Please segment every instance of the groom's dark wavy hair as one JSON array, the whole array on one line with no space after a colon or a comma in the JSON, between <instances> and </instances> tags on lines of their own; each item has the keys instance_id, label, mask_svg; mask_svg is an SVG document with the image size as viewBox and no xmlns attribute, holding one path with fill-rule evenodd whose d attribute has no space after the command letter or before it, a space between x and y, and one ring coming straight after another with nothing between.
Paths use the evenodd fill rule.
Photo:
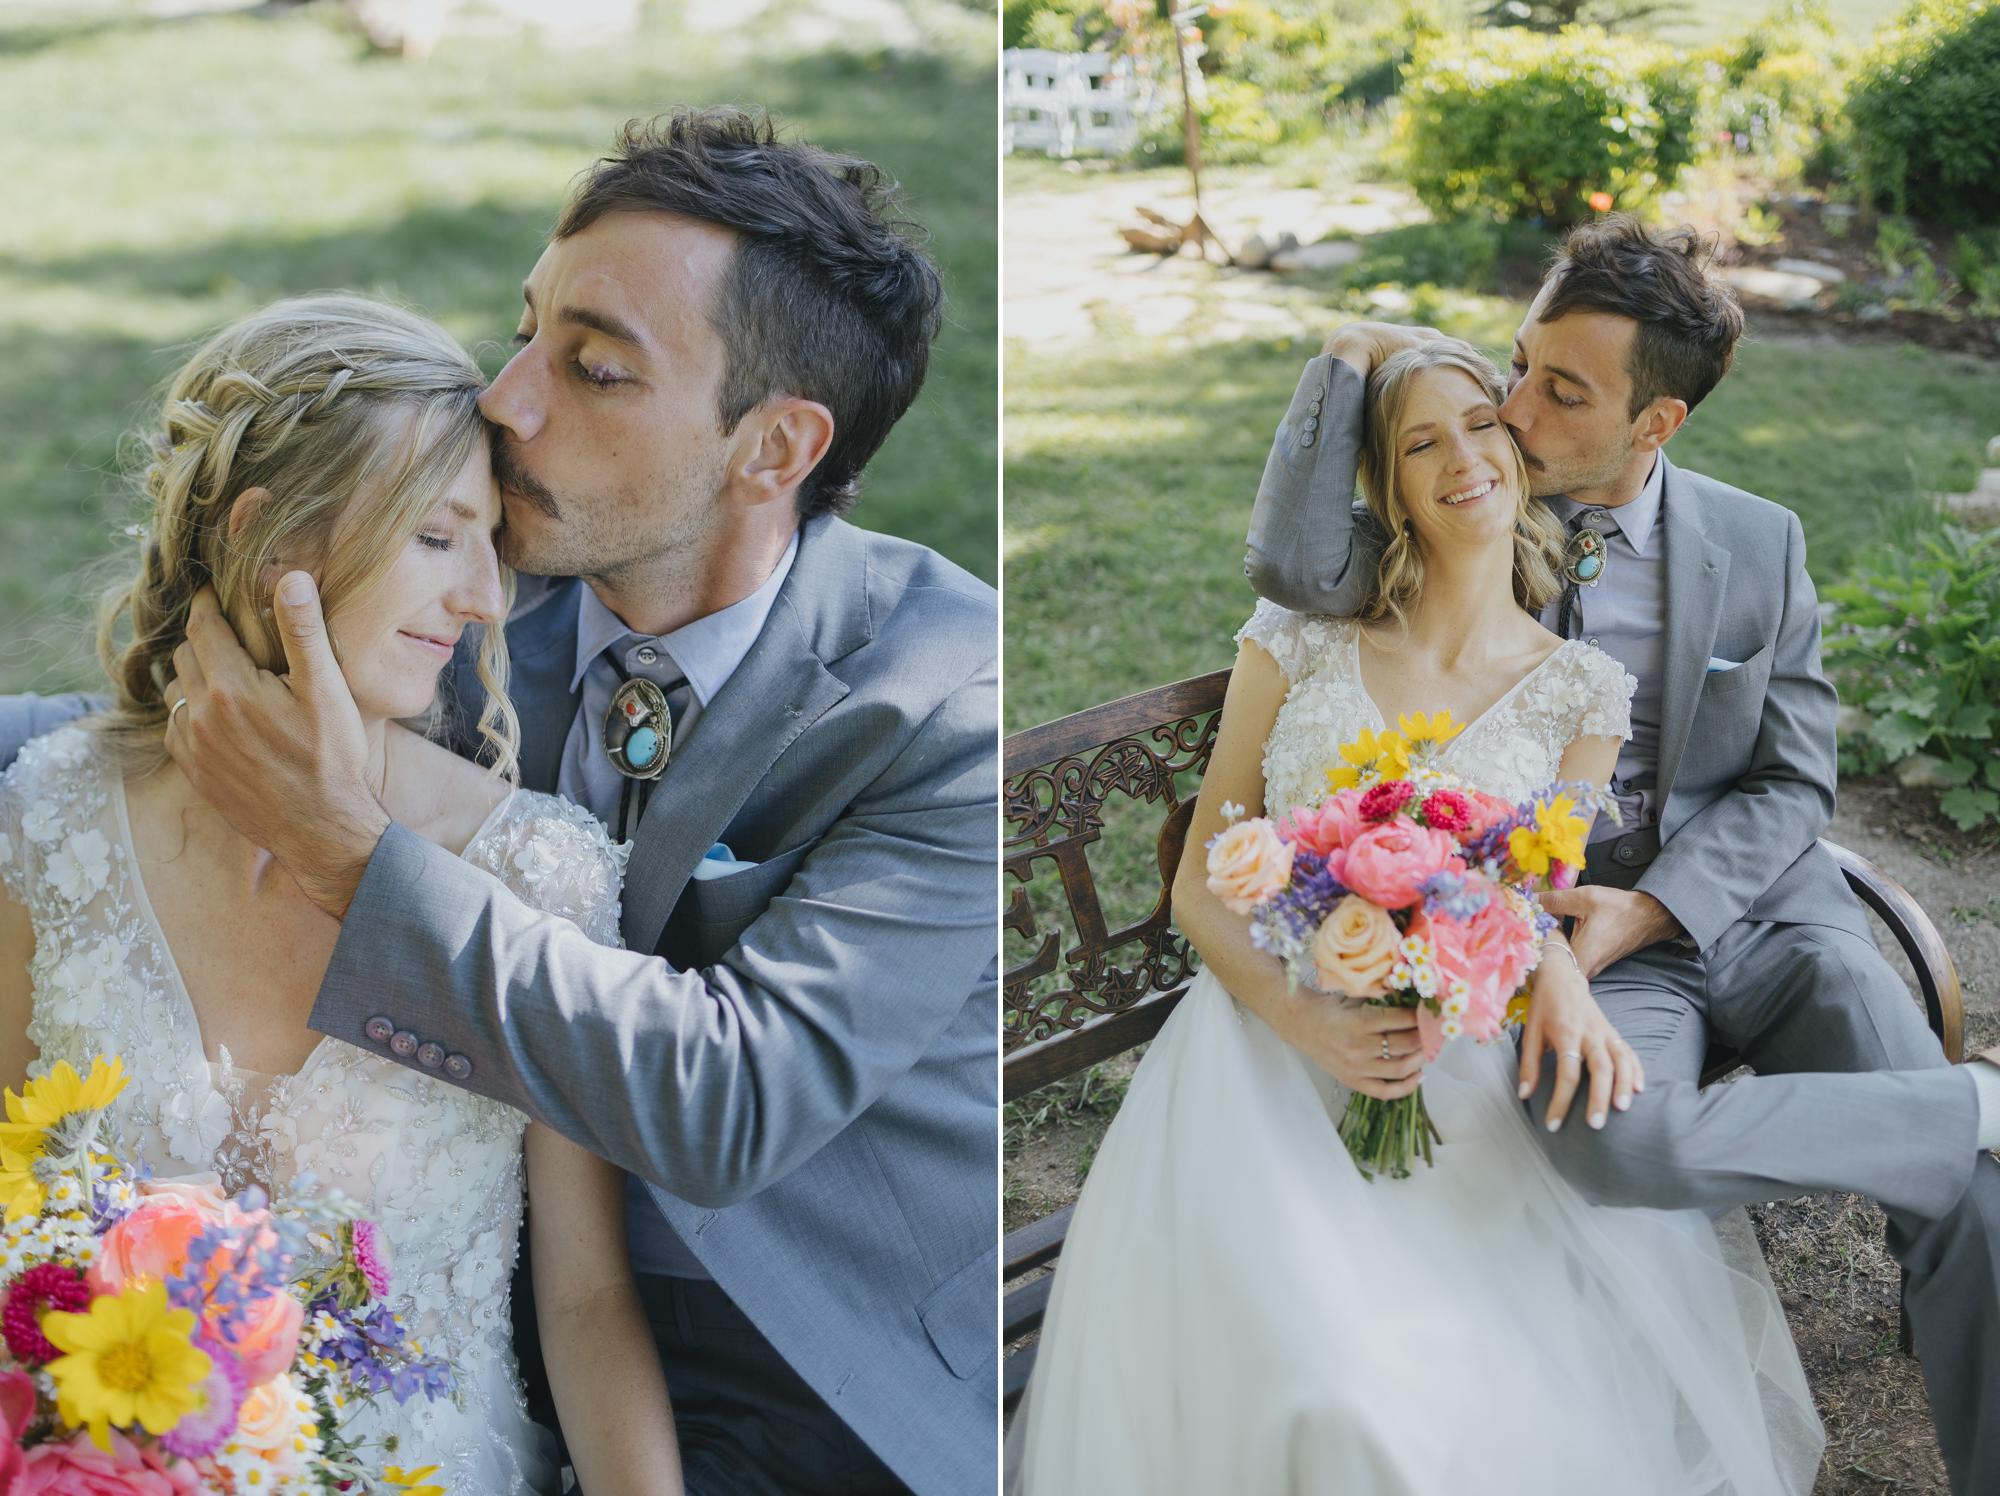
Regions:
<instances>
[{"instance_id":1,"label":"groom's dark wavy hair","mask_svg":"<svg viewBox=\"0 0 2000 1496\"><path fill-rule=\"evenodd\" d=\"M609 212L658 211L712 224L739 236L733 264L707 316L727 349L718 413L726 435L762 400L787 395L823 403L833 415L834 433L828 451L798 491L800 520L849 510L858 497L861 472L920 391L945 300L937 269L920 248L922 230L897 216L897 184L872 163L781 138L766 113L719 107L675 111L624 126L613 154L600 160L579 180L553 232L557 240L575 235Z\"/></svg>"},{"instance_id":2,"label":"groom's dark wavy hair","mask_svg":"<svg viewBox=\"0 0 2000 1496\"><path fill-rule=\"evenodd\" d=\"M1708 271L1716 248L1690 228L1657 231L1629 215L1617 214L1579 226L1565 239L1547 274L1555 288L1538 320L1547 324L1573 311L1592 311L1632 318L1639 324L1627 364L1633 388L1628 413L1633 420L1653 401L1666 395L1683 400L1691 412L1728 372L1745 320L1732 292Z\"/></svg>"}]
</instances>

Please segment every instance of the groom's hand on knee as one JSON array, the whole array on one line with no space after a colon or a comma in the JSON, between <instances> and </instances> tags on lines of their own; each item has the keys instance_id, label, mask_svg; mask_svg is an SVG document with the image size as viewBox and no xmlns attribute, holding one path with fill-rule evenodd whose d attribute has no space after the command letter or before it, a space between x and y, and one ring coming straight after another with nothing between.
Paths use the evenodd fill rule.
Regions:
<instances>
[{"instance_id":1,"label":"groom's hand on knee","mask_svg":"<svg viewBox=\"0 0 2000 1496\"><path fill-rule=\"evenodd\" d=\"M1559 918L1573 918L1576 922L1568 940L1586 979L1593 980L1614 963L1650 945L1685 934L1677 920L1657 898L1644 892L1592 885L1563 890L1552 890L1538 896L1542 907Z\"/></svg>"}]
</instances>

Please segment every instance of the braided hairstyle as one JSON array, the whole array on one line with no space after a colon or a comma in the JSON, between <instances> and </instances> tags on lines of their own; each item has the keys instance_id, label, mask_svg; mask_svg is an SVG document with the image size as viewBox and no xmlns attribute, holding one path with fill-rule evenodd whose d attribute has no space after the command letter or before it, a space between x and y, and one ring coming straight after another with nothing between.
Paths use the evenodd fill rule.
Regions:
<instances>
[{"instance_id":1,"label":"braided hairstyle","mask_svg":"<svg viewBox=\"0 0 2000 1496\"><path fill-rule=\"evenodd\" d=\"M1365 441L1359 456L1359 486L1370 513L1388 538L1378 565L1376 581L1358 616L1371 621L1389 617L1406 626L1409 610L1423 590L1425 572L1421 547L1399 489L1396 434L1415 377L1434 369L1452 369L1468 374L1497 407L1507 394L1494 365L1468 342L1439 338L1394 354L1374 370L1366 387ZM1518 447L1509 439L1515 462L1505 479L1515 501L1513 591L1518 605L1537 613L1560 591L1559 574L1564 552L1564 530L1546 506L1531 501L1528 475Z\"/></svg>"},{"instance_id":2,"label":"braided hairstyle","mask_svg":"<svg viewBox=\"0 0 2000 1496\"><path fill-rule=\"evenodd\" d=\"M257 666L282 673L286 661L270 610L270 593L281 570L299 565L315 573L326 615L381 581L435 506L443 490L488 439L476 404L484 382L479 369L443 328L400 307L336 292L277 302L216 333L172 376L154 429L141 435L146 460L138 477L147 513L137 574L109 591L100 610L97 651L113 687L114 705L92 723L127 774L147 773L164 763L165 683L197 590L208 585ZM508 667L503 629L484 629L474 667L488 699L477 726L495 773L513 776L519 730L505 691ZM239 496L255 487L270 495L232 518ZM511 598L513 578L503 570L503 590Z\"/></svg>"}]
</instances>

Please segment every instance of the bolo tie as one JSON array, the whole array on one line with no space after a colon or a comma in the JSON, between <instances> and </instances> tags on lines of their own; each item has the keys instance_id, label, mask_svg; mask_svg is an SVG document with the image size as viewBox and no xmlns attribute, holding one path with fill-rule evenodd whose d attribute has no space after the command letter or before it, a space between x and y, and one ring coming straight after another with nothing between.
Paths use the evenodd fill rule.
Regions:
<instances>
[{"instance_id":1,"label":"bolo tie","mask_svg":"<svg viewBox=\"0 0 2000 1496\"><path fill-rule=\"evenodd\" d=\"M1556 633L1566 639L1572 637L1571 626L1577 619L1580 587L1596 587L1602 579L1606 566L1607 552L1605 536L1591 526L1586 524L1571 530L1565 547L1563 573L1566 583L1560 597Z\"/></svg>"},{"instance_id":2,"label":"bolo tie","mask_svg":"<svg viewBox=\"0 0 2000 1496\"><path fill-rule=\"evenodd\" d=\"M614 658L610 662L622 681L614 692L604 718L604 747L607 758L622 779L618 817L618 841L630 841L643 818L651 792L666 770L672 749L673 723L667 691L650 679L632 675Z\"/></svg>"}]
</instances>

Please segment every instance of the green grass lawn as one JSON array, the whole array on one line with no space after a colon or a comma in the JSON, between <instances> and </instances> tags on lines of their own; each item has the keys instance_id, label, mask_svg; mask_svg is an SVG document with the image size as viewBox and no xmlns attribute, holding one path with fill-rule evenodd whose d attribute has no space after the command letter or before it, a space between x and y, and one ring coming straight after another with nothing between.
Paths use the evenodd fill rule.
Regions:
<instances>
[{"instance_id":1,"label":"green grass lawn","mask_svg":"<svg viewBox=\"0 0 2000 1496\"><path fill-rule=\"evenodd\" d=\"M623 120L681 103L767 104L812 141L873 158L904 183L909 214L929 229L952 302L925 391L876 461L856 521L927 542L991 581L996 575L997 273L993 51L988 42L922 55L836 51L751 65L677 30L671 9L657 8L639 34L612 45L565 52L526 38L451 36L425 66L367 57L332 6L154 22L79 4L0 13L0 512L0 690L58 688L92 678L82 619L91 601L78 569L106 553L133 512L118 473L119 444L190 339L265 302L301 291L340 286L404 300L439 318L493 371L504 359L526 275L571 178L606 148Z\"/></svg>"},{"instance_id":2,"label":"green grass lawn","mask_svg":"<svg viewBox=\"0 0 2000 1496\"><path fill-rule=\"evenodd\" d=\"M1255 602L1242 573L1245 529L1270 438L1314 343L1239 342L1176 351L1131 340L1053 356L1010 345L1007 363L1005 710L1009 732L1133 691L1229 664L1232 636ZM2000 366L1904 345L1758 340L1754 323L1734 370L1669 446L1674 461L1785 504L1803 518L1815 579L1829 581L1855 547L1923 489L1969 487L2000 409ZM1499 355L1523 308L1496 298L1478 298L1442 325Z\"/></svg>"}]
</instances>

